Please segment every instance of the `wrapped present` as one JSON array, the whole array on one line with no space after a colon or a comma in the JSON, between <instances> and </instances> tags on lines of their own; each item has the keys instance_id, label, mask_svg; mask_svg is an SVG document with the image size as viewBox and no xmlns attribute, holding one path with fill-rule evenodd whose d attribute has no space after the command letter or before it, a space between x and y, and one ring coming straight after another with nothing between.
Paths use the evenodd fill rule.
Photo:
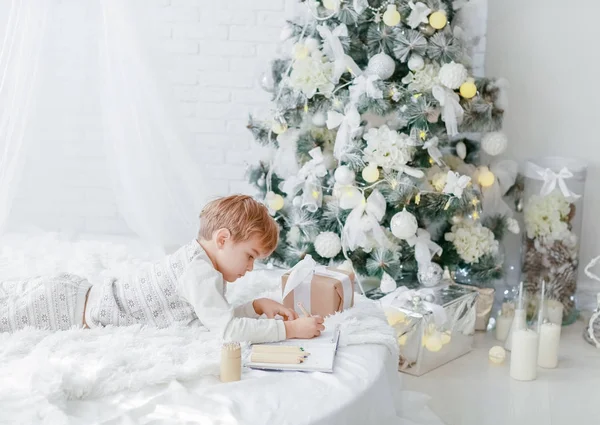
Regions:
<instances>
[{"instance_id":1,"label":"wrapped present","mask_svg":"<svg viewBox=\"0 0 600 425\"><path fill-rule=\"evenodd\" d=\"M488 326L489 321L494 302L495 294L495 288L483 288L455 283L455 285L476 290L478 294L476 305L476 318L475 331L486 331Z\"/></svg>"},{"instance_id":2,"label":"wrapped present","mask_svg":"<svg viewBox=\"0 0 600 425\"><path fill-rule=\"evenodd\" d=\"M379 299L390 324L396 330L400 352L399 370L413 375L420 376L471 351L477 312L476 307L477 292L471 289L449 285L433 288L425 288L417 290L410 290L404 286Z\"/></svg>"},{"instance_id":3,"label":"wrapped present","mask_svg":"<svg viewBox=\"0 0 600 425\"><path fill-rule=\"evenodd\" d=\"M311 315L319 315L324 317L351 307L354 301L354 274L347 271L318 265L310 255L306 255L304 259L299 262L288 272L282 276L283 303L286 307L294 309L301 316L302 312L298 305L299 301L304 307Z\"/></svg>"}]
</instances>

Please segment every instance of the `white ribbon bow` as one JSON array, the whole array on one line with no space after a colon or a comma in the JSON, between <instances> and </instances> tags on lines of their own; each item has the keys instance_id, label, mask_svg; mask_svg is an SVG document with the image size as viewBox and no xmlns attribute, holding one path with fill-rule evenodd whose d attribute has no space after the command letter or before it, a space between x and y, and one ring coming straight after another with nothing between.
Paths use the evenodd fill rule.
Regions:
<instances>
[{"instance_id":1,"label":"white ribbon bow","mask_svg":"<svg viewBox=\"0 0 600 425\"><path fill-rule=\"evenodd\" d=\"M406 174L416 178L420 178L424 177L424 173L422 170L406 165L398 165L394 167L398 172L397 176L398 180L402 175L402 174Z\"/></svg>"},{"instance_id":2,"label":"white ribbon bow","mask_svg":"<svg viewBox=\"0 0 600 425\"><path fill-rule=\"evenodd\" d=\"M352 251L360 247L366 249L370 249L369 237L369 233L373 236L379 245L385 247L389 245L390 243L379 223L384 217L386 210L386 202L384 197L378 190L374 190L365 202L364 199L351 211L346 220L343 230L343 241L347 249Z\"/></svg>"},{"instance_id":3,"label":"white ribbon bow","mask_svg":"<svg viewBox=\"0 0 600 425\"><path fill-rule=\"evenodd\" d=\"M336 159L340 160L345 152L350 141L353 136L360 128L361 118L356 106L350 104L345 107L345 115L335 111L328 111L328 117L326 123L328 129L333 129L339 127L336 137L333 153Z\"/></svg>"},{"instance_id":4,"label":"white ribbon bow","mask_svg":"<svg viewBox=\"0 0 600 425\"><path fill-rule=\"evenodd\" d=\"M512 216L512 210L502 198L506 193L515 183L518 172L518 165L515 161L507 160L503 160L492 163L489 168L496 178L492 186L482 188L482 205L483 215L486 217L500 214L508 217Z\"/></svg>"},{"instance_id":5,"label":"white ribbon bow","mask_svg":"<svg viewBox=\"0 0 600 425\"><path fill-rule=\"evenodd\" d=\"M323 177L328 173L324 162L324 158L320 147L317 147L308 152L312 159L305 163L299 171L297 175L292 176L287 179L281 184L280 189L285 193L292 197L294 195L299 191L301 187L309 177L313 176L318 178Z\"/></svg>"},{"instance_id":6,"label":"white ribbon bow","mask_svg":"<svg viewBox=\"0 0 600 425\"><path fill-rule=\"evenodd\" d=\"M431 240L430 233L426 230L418 227L416 235L406 239L408 245L415 248L415 258L418 264L419 270L425 271L429 266L434 255L441 255L443 251L441 247Z\"/></svg>"},{"instance_id":7,"label":"white ribbon bow","mask_svg":"<svg viewBox=\"0 0 600 425\"><path fill-rule=\"evenodd\" d=\"M573 177L573 173L566 167L564 167L557 173L548 168L543 168L529 161L526 166L526 176L538 180L542 180L544 183L540 191L540 196L547 196L558 186L563 195L568 199L577 199L582 196L571 191L566 184L565 180Z\"/></svg>"},{"instance_id":8,"label":"white ribbon bow","mask_svg":"<svg viewBox=\"0 0 600 425\"><path fill-rule=\"evenodd\" d=\"M459 97L454 91L436 84L432 89L432 94L439 103L442 109L441 114L442 118L445 123L449 136L454 136L458 134L458 125L462 122L464 115L464 111L459 102Z\"/></svg>"},{"instance_id":9,"label":"white ribbon bow","mask_svg":"<svg viewBox=\"0 0 600 425\"><path fill-rule=\"evenodd\" d=\"M409 1L409 5L411 9L411 12L407 20L408 25L413 29L417 27L422 23L426 24L429 22L428 17L432 10L428 6L421 2L413 3L413 1Z\"/></svg>"},{"instance_id":10,"label":"white ribbon bow","mask_svg":"<svg viewBox=\"0 0 600 425\"><path fill-rule=\"evenodd\" d=\"M443 190L443 193L451 194L454 196L459 198L462 197L463 192L471 180L471 177L464 175L460 175L457 173L452 171L448 171L446 182L446 184Z\"/></svg>"},{"instance_id":11,"label":"white ribbon bow","mask_svg":"<svg viewBox=\"0 0 600 425\"><path fill-rule=\"evenodd\" d=\"M438 166L443 164L442 158L442 154L438 146L439 144L439 140L437 137L433 137L424 143L423 149L427 149L429 156L435 161Z\"/></svg>"},{"instance_id":12,"label":"white ribbon bow","mask_svg":"<svg viewBox=\"0 0 600 425\"><path fill-rule=\"evenodd\" d=\"M320 26L316 28L325 42L326 46L326 52L334 62L333 83L337 84L342 74L349 70L354 76L360 75L362 71L350 56L345 53L344 49L339 37L348 35L346 24L341 24L332 31L327 26Z\"/></svg>"},{"instance_id":13,"label":"white ribbon bow","mask_svg":"<svg viewBox=\"0 0 600 425\"><path fill-rule=\"evenodd\" d=\"M440 305L430 302L424 300L429 295L435 296L435 292L431 289L427 288L423 288L418 290L410 290L406 287L402 286L380 299L380 304L384 307L396 307L413 310L412 300L416 296L421 298L420 304L423 308L432 313L436 326L441 327L445 325L447 321L447 317L445 309Z\"/></svg>"},{"instance_id":14,"label":"white ribbon bow","mask_svg":"<svg viewBox=\"0 0 600 425\"><path fill-rule=\"evenodd\" d=\"M367 9L368 5L368 0L353 0L353 7L355 11L356 11L359 16L361 14Z\"/></svg>"},{"instance_id":15,"label":"white ribbon bow","mask_svg":"<svg viewBox=\"0 0 600 425\"><path fill-rule=\"evenodd\" d=\"M349 89L350 95L350 99L352 103L357 103L362 95L365 94L369 97L375 99L383 99L383 92L375 85L375 81L379 80L381 78L377 75L373 74L366 75L364 74L359 76L354 79L352 84Z\"/></svg>"}]
</instances>

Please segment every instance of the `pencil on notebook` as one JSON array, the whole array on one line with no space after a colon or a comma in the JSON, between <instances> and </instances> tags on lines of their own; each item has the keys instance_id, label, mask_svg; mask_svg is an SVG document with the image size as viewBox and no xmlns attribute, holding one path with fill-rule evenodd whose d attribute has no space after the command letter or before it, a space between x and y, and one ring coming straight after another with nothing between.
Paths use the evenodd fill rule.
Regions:
<instances>
[{"instance_id":1,"label":"pencil on notebook","mask_svg":"<svg viewBox=\"0 0 600 425\"><path fill-rule=\"evenodd\" d=\"M299 364L304 362L304 356L296 354L288 353L263 353L260 352L256 353L252 353L251 358L252 363L267 363L290 364Z\"/></svg>"},{"instance_id":2,"label":"pencil on notebook","mask_svg":"<svg viewBox=\"0 0 600 425\"><path fill-rule=\"evenodd\" d=\"M298 346L271 345L262 344L260 345L253 345L252 348L253 353L261 352L288 353L305 354L303 348Z\"/></svg>"}]
</instances>

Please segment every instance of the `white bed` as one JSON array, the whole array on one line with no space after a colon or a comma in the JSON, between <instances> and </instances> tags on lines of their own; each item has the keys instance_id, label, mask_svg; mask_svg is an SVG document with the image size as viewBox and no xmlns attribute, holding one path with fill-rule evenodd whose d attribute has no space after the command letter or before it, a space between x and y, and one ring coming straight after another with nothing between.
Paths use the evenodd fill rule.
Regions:
<instances>
[{"instance_id":1,"label":"white bed","mask_svg":"<svg viewBox=\"0 0 600 425\"><path fill-rule=\"evenodd\" d=\"M358 297L357 307L331 318L325 324L341 323L342 335L333 374L281 372L269 372L245 369L241 382L222 384L217 378L219 341L203 330L187 328L159 330L138 327L72 331L52 333L30 330L14 335L0 334L0 423L95 424L175 424L185 423L216 424L434 424L442 423L425 407L426 397L401 391L400 377L396 370L396 355L393 337L380 310L370 301ZM91 279L99 279L107 269L114 271L140 261L152 259L157 253L149 253L133 241L120 240L118 244L97 240L73 243L53 235L26 239L18 237L4 238L0 253L0 279L25 274L42 274L60 270L82 273ZM265 293L276 294L277 272L258 271L230 287L232 303Z\"/></svg>"}]
</instances>

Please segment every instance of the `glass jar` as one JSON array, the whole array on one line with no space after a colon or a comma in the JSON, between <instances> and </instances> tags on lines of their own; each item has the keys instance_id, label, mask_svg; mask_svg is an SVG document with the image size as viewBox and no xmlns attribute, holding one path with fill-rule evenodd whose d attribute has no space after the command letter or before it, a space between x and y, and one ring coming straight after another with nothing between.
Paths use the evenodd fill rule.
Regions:
<instances>
[{"instance_id":1,"label":"glass jar","mask_svg":"<svg viewBox=\"0 0 600 425\"><path fill-rule=\"evenodd\" d=\"M546 298L559 301L564 307L563 324L573 323L577 318L578 314L575 297L576 293L579 261L579 251L583 211L583 196L587 167L585 163L576 159L557 157L547 157L529 161L525 164L524 207L524 218L522 276L525 288L531 299L538 299L541 288L541 277L546 276Z\"/></svg>"}]
</instances>

